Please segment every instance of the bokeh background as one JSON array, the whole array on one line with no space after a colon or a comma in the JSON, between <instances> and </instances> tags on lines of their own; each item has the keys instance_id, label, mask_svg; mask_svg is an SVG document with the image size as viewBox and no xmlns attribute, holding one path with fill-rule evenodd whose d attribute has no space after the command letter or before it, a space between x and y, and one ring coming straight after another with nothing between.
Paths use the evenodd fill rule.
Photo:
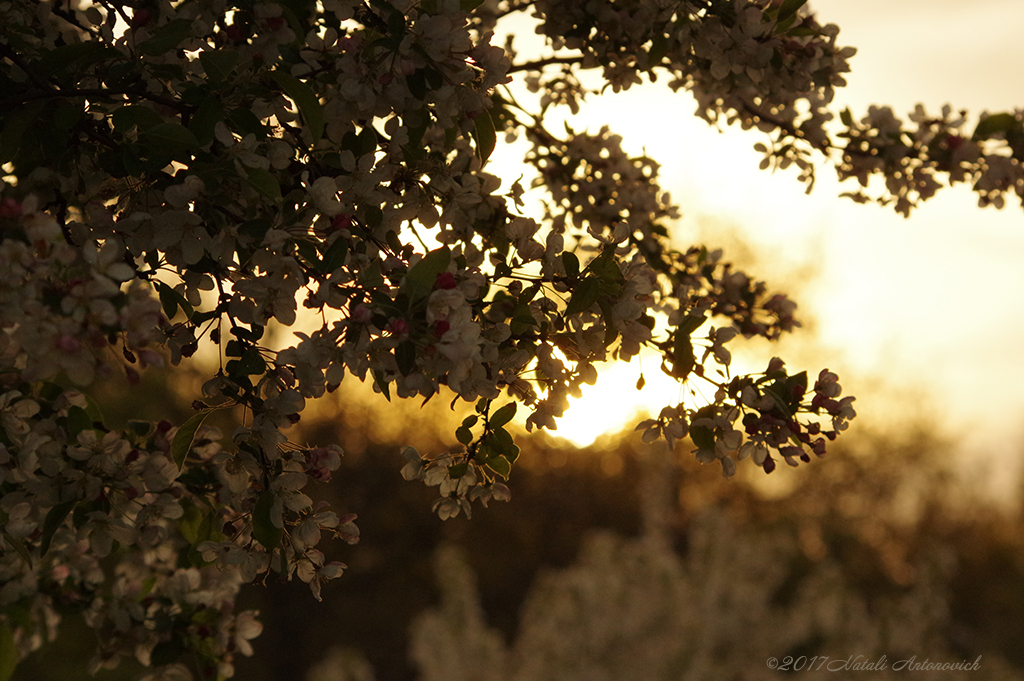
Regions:
<instances>
[{"instance_id":1,"label":"bokeh background","mask_svg":"<svg viewBox=\"0 0 1024 681\"><path fill-rule=\"evenodd\" d=\"M623 135L626 147L662 162L662 183L684 210L673 238L723 247L732 260L798 301L804 328L790 338L737 353L737 363L759 369L775 353L810 371L826 366L840 375L847 394L857 395L858 418L826 459L766 476L747 465L733 481L692 461L689 444L643 446L630 431L641 410L679 401L679 387L657 380L657 362L607 369L599 383L574 404L554 435L523 435L523 457L511 480L513 500L443 523L429 513L433 490L400 479L400 445L439 452L454 442L452 423L461 417L443 405L389 405L365 387L346 382L337 396L310 408L292 436L298 442L340 442L348 452L332 483L317 490L340 510L359 514L362 542L332 549L351 569L315 603L302 583L271 583L247 588L239 606L260 608L265 628L253 658L237 660L237 679L326 681L759 679L776 677L766 658L887 659L886 671L834 670L828 678L901 677L893 665L908 658L953 663L982 657L979 671L917 672L919 678L1024 679L1024 520L1020 498L1024 439L1024 219L1019 206L982 210L967 188L945 189L905 220L890 209L848 201L825 163L810 196L791 173L758 171L757 133L713 129L693 116L693 100L651 84L620 94L590 98L572 122L576 129L609 126ZM945 103L977 113L1014 109L1024 98L1024 9L1017 0L904 0L812 1L820 22L840 25L840 42L860 49L837 103L861 115L870 104L890 105L903 116L919 102L935 112ZM174 380L152 374L133 393L113 383L105 396L123 416L164 418L169 404L183 421L202 380L200 371ZM84 625L69 620L58 642L35 653L14 675L19 681L82 680L92 641ZM496 151L495 172L515 180L521 148ZM140 670L127 665L98 679L133 678ZM529 22L514 26L526 45ZM648 387L633 387L642 370Z\"/></svg>"}]
</instances>

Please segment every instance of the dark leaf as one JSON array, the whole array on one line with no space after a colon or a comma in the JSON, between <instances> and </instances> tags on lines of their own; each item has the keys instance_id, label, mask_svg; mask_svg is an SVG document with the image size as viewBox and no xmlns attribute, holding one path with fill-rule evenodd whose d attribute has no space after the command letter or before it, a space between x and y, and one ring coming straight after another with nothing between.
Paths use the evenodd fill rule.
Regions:
<instances>
[{"instance_id":1,"label":"dark leaf","mask_svg":"<svg viewBox=\"0 0 1024 681\"><path fill-rule=\"evenodd\" d=\"M135 128L144 130L163 123L164 119L155 111L142 105L121 106L111 114L111 122L117 132L126 133Z\"/></svg>"},{"instance_id":2,"label":"dark leaf","mask_svg":"<svg viewBox=\"0 0 1024 681\"><path fill-rule=\"evenodd\" d=\"M163 55L173 50L192 33L192 21L185 19L175 19L160 27L154 32L153 36L139 45L139 51L146 55L155 56Z\"/></svg>"},{"instance_id":3,"label":"dark leaf","mask_svg":"<svg viewBox=\"0 0 1024 681\"><path fill-rule=\"evenodd\" d=\"M975 141L986 139L997 133L1006 133L1015 127L1019 127L1020 125L1013 113L1003 113L990 116L979 122L971 139Z\"/></svg>"},{"instance_id":4,"label":"dark leaf","mask_svg":"<svg viewBox=\"0 0 1024 681\"><path fill-rule=\"evenodd\" d=\"M391 401L389 384L386 379L383 371L373 370L374 381L387 401Z\"/></svg>"},{"instance_id":5,"label":"dark leaf","mask_svg":"<svg viewBox=\"0 0 1024 681\"><path fill-rule=\"evenodd\" d=\"M216 49L214 50L204 50L199 55L199 59L204 69L212 82L218 83L227 80L233 70L239 61L240 55L236 50L226 49Z\"/></svg>"},{"instance_id":6,"label":"dark leaf","mask_svg":"<svg viewBox=\"0 0 1024 681\"><path fill-rule=\"evenodd\" d=\"M784 0L779 10L778 21L781 23L794 16L797 12L808 0Z\"/></svg>"},{"instance_id":7,"label":"dark leaf","mask_svg":"<svg viewBox=\"0 0 1024 681\"><path fill-rule=\"evenodd\" d=\"M272 173L267 170L260 168L246 168L247 178L250 185L266 198L276 201L281 199L281 192L279 183Z\"/></svg>"},{"instance_id":8,"label":"dark leaf","mask_svg":"<svg viewBox=\"0 0 1024 681\"><path fill-rule=\"evenodd\" d=\"M595 277L591 276L585 278L579 282L573 291L572 295L565 311L565 315L574 315L589 310L598 300L601 290L600 280Z\"/></svg>"},{"instance_id":9,"label":"dark leaf","mask_svg":"<svg viewBox=\"0 0 1024 681\"><path fill-rule=\"evenodd\" d=\"M69 440L74 441L80 432L93 428L93 421L86 410L78 406L74 405L68 408L67 423L67 429Z\"/></svg>"},{"instance_id":10,"label":"dark leaf","mask_svg":"<svg viewBox=\"0 0 1024 681\"><path fill-rule=\"evenodd\" d=\"M297 105L309 129L314 142L319 141L322 136L324 128L324 119L323 110L318 98L309 86L287 73L280 71L274 71L269 75Z\"/></svg>"},{"instance_id":11,"label":"dark leaf","mask_svg":"<svg viewBox=\"0 0 1024 681\"><path fill-rule=\"evenodd\" d=\"M574 279L579 276L580 268L580 264L577 256L573 253L566 251L561 254L562 263L568 277Z\"/></svg>"},{"instance_id":12,"label":"dark leaf","mask_svg":"<svg viewBox=\"0 0 1024 681\"><path fill-rule=\"evenodd\" d=\"M511 462L503 456L498 455L488 459L485 461L485 465L504 479L508 479L512 468Z\"/></svg>"},{"instance_id":13,"label":"dark leaf","mask_svg":"<svg viewBox=\"0 0 1024 681\"><path fill-rule=\"evenodd\" d=\"M269 490L264 490L258 499L253 512L253 526L252 533L254 538L269 551L276 549L280 544L283 534L283 529L275 526L272 520L272 512L275 500L273 492Z\"/></svg>"},{"instance_id":14,"label":"dark leaf","mask_svg":"<svg viewBox=\"0 0 1024 681\"><path fill-rule=\"evenodd\" d=\"M496 429L500 428L510 422L515 415L518 405L514 402L510 402L493 413L490 417L488 423L491 428Z\"/></svg>"},{"instance_id":15,"label":"dark leaf","mask_svg":"<svg viewBox=\"0 0 1024 681\"><path fill-rule=\"evenodd\" d=\"M204 421L211 412L205 411L194 415L179 427L173 439L171 446L172 459L178 467L181 470L194 441L197 432Z\"/></svg>"},{"instance_id":16,"label":"dark leaf","mask_svg":"<svg viewBox=\"0 0 1024 681\"><path fill-rule=\"evenodd\" d=\"M0 622L0 681L9 681L13 676L20 655L15 645L14 634L10 626L5 622Z\"/></svg>"},{"instance_id":17,"label":"dark leaf","mask_svg":"<svg viewBox=\"0 0 1024 681\"><path fill-rule=\"evenodd\" d=\"M55 534L74 507L76 503L75 501L68 501L56 505L50 509L45 518L43 524L43 528L40 546L40 555L45 555L49 548Z\"/></svg>"},{"instance_id":18,"label":"dark leaf","mask_svg":"<svg viewBox=\"0 0 1024 681\"><path fill-rule=\"evenodd\" d=\"M416 366L416 348L413 342L407 340L398 344L394 351L397 365L399 370L403 376L407 376L415 370Z\"/></svg>"},{"instance_id":19,"label":"dark leaf","mask_svg":"<svg viewBox=\"0 0 1024 681\"><path fill-rule=\"evenodd\" d=\"M475 128L476 148L477 154L482 162L486 162L492 153L496 145L497 138L494 124L489 112L485 110L474 119Z\"/></svg>"},{"instance_id":20,"label":"dark leaf","mask_svg":"<svg viewBox=\"0 0 1024 681\"><path fill-rule=\"evenodd\" d=\"M451 259L451 253L447 246L429 252L408 271L403 289L414 302L427 296L432 290L438 275L447 269Z\"/></svg>"}]
</instances>

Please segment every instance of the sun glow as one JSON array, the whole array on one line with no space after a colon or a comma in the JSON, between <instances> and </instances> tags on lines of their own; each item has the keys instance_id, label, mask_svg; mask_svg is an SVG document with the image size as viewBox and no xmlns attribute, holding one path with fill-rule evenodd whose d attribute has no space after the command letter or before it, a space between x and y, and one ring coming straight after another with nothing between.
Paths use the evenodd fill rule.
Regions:
<instances>
[{"instance_id":1,"label":"sun glow","mask_svg":"<svg viewBox=\"0 0 1024 681\"><path fill-rule=\"evenodd\" d=\"M699 387L689 384L683 385L660 370L658 356L650 352L643 352L640 359L627 363L617 362L597 364L599 378L596 384L582 386L582 396L569 399L571 405L564 415L557 419L557 429L549 434L568 440L577 447L586 447L602 436L632 430L634 426L649 415L656 416L665 406L674 406L682 402L690 406L699 406L709 401L702 399ZM641 374L644 380L642 389L637 387Z\"/></svg>"}]
</instances>

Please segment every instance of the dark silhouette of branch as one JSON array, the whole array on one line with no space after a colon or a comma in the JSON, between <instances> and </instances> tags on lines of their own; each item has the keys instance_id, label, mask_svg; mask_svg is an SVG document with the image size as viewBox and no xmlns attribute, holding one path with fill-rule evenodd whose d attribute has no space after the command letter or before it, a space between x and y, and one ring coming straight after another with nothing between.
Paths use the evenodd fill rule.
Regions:
<instances>
[{"instance_id":1,"label":"dark silhouette of branch","mask_svg":"<svg viewBox=\"0 0 1024 681\"><path fill-rule=\"evenodd\" d=\"M511 66L507 73L539 69L549 65L558 64L581 64L583 60L583 56L577 56L573 57L553 57Z\"/></svg>"}]
</instances>

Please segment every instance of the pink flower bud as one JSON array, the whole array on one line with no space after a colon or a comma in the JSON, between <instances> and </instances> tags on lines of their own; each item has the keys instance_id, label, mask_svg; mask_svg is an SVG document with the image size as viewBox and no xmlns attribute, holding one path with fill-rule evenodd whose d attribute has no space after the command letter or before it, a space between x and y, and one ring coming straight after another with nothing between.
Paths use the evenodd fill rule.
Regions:
<instances>
[{"instance_id":1,"label":"pink flower bud","mask_svg":"<svg viewBox=\"0 0 1024 681\"><path fill-rule=\"evenodd\" d=\"M149 10L142 8L134 11L131 21L131 28L138 28L146 26L150 21L152 17L151 13Z\"/></svg>"},{"instance_id":2,"label":"pink flower bud","mask_svg":"<svg viewBox=\"0 0 1024 681\"><path fill-rule=\"evenodd\" d=\"M454 274L449 272L443 272L437 275L434 285L434 289L443 289L447 290L456 288L457 282Z\"/></svg>"},{"instance_id":3,"label":"pink flower bud","mask_svg":"<svg viewBox=\"0 0 1024 681\"><path fill-rule=\"evenodd\" d=\"M56 348L64 352L71 353L77 352L81 347L80 342L71 335L65 334L58 338L56 344Z\"/></svg>"},{"instance_id":4,"label":"pink flower bud","mask_svg":"<svg viewBox=\"0 0 1024 681\"><path fill-rule=\"evenodd\" d=\"M354 307L351 312L351 320L357 323L365 324L370 322L372 315L370 308L364 304L359 304Z\"/></svg>"},{"instance_id":5,"label":"pink flower bud","mask_svg":"<svg viewBox=\"0 0 1024 681\"><path fill-rule=\"evenodd\" d=\"M392 320L389 325L389 330L396 335L406 335L409 331L409 325L406 320L399 318L398 319Z\"/></svg>"},{"instance_id":6,"label":"pink flower bud","mask_svg":"<svg viewBox=\"0 0 1024 681\"><path fill-rule=\"evenodd\" d=\"M21 204L11 198L5 198L0 204L0 218L18 217L22 214Z\"/></svg>"}]
</instances>

